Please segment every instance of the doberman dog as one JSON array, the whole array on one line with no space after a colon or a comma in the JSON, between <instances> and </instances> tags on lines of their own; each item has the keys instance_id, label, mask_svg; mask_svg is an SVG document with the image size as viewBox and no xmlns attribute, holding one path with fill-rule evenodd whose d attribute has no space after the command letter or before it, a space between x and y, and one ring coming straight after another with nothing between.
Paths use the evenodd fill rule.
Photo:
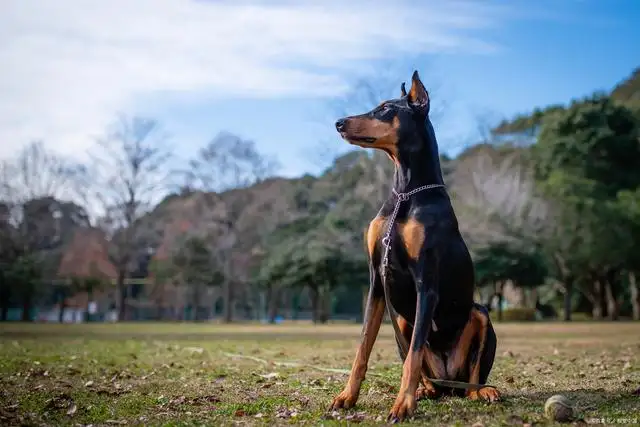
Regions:
<instances>
[{"instance_id":1,"label":"doberman dog","mask_svg":"<svg viewBox=\"0 0 640 427\"><path fill-rule=\"evenodd\" d=\"M498 400L501 396L496 388L485 385L494 361L497 339L486 308L473 300L475 285L474 268L470 254L459 230L457 219L444 185L435 133L429 117L430 101L428 93L415 70L409 94L401 84L401 97L384 102L370 112L340 119L335 125L342 138L354 145L384 150L395 164L393 191L369 226L365 237L369 258L370 284L361 339L345 389L332 401L331 410L355 406L368 365L368 361L386 309L395 330L395 338L403 364L402 377L398 395L388 417L390 422L398 422L414 414L418 400L425 397L436 398L446 393L466 396L471 399Z\"/></svg>"}]
</instances>

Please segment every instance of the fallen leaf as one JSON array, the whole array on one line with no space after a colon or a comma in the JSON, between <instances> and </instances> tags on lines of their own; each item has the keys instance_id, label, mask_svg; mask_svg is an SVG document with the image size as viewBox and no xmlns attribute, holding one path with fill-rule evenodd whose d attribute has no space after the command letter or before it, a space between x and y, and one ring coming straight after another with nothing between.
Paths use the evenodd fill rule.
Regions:
<instances>
[{"instance_id":1,"label":"fallen leaf","mask_svg":"<svg viewBox=\"0 0 640 427\"><path fill-rule=\"evenodd\" d=\"M88 381L83 385L86 387L91 387L94 383L94 381L90 380Z\"/></svg>"},{"instance_id":2,"label":"fallen leaf","mask_svg":"<svg viewBox=\"0 0 640 427\"><path fill-rule=\"evenodd\" d=\"M244 410L240 409L239 409L235 411L234 416L238 417L242 417L246 415L246 412Z\"/></svg>"},{"instance_id":3,"label":"fallen leaf","mask_svg":"<svg viewBox=\"0 0 640 427\"><path fill-rule=\"evenodd\" d=\"M262 378L267 379L272 379L280 377L278 376L280 375L276 372L272 372L272 373L262 375L258 375Z\"/></svg>"},{"instance_id":4,"label":"fallen leaf","mask_svg":"<svg viewBox=\"0 0 640 427\"><path fill-rule=\"evenodd\" d=\"M186 402L186 397L184 396L180 396L170 401L170 404L175 405L180 405Z\"/></svg>"},{"instance_id":5,"label":"fallen leaf","mask_svg":"<svg viewBox=\"0 0 640 427\"><path fill-rule=\"evenodd\" d=\"M67 410L67 415L72 416L77 412L77 406L76 404L72 404L68 411Z\"/></svg>"}]
</instances>

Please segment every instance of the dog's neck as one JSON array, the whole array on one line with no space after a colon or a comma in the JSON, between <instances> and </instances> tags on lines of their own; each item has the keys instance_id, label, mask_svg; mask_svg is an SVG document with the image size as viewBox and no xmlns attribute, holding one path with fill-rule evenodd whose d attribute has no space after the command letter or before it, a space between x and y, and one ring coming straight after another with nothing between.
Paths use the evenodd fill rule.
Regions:
<instances>
[{"instance_id":1,"label":"dog's neck","mask_svg":"<svg viewBox=\"0 0 640 427\"><path fill-rule=\"evenodd\" d=\"M397 193L405 193L422 186L432 184L437 184L444 185L444 181L441 169L438 147L434 131L431 123L427 120L425 124L424 131L419 133L419 137L423 141L420 145L420 149L411 153L400 153L399 160L396 164L393 187Z\"/></svg>"}]
</instances>

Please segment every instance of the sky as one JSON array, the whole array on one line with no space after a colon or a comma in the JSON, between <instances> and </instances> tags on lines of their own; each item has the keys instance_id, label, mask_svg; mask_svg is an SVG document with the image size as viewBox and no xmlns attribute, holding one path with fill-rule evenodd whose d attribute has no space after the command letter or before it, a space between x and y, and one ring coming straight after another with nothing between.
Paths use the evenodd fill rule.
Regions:
<instances>
[{"instance_id":1,"label":"sky","mask_svg":"<svg viewBox=\"0 0 640 427\"><path fill-rule=\"evenodd\" d=\"M561 103L601 90L609 90L640 64L640 1L628 0L448 1L306 0L115 0L107 1L89 0L1 0L0 5L0 158L10 157L31 140L42 140L52 151L81 160L118 114L137 115L158 119L176 150L176 164L187 160L219 132L228 131L255 142L260 151L280 162L279 175L292 176L322 171L330 158L351 148L335 133L334 122L346 111L335 101L344 98L358 81L367 81L389 97L398 96L400 83L409 80L416 69L431 94L435 128L441 151L453 156L478 139L479 128L538 106ZM346 108L349 113L365 112L355 101Z\"/></svg>"}]
</instances>

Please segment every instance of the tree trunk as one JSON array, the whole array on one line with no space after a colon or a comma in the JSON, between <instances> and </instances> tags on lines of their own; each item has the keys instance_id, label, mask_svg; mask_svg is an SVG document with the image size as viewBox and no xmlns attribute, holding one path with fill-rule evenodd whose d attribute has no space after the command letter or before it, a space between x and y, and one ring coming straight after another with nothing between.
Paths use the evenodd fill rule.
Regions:
<instances>
[{"instance_id":1,"label":"tree trunk","mask_svg":"<svg viewBox=\"0 0 640 427\"><path fill-rule=\"evenodd\" d=\"M607 306L607 315L610 320L615 321L619 319L619 305L615 294L613 289L613 285L611 280L607 279L604 283L605 287L606 300Z\"/></svg>"},{"instance_id":2,"label":"tree trunk","mask_svg":"<svg viewBox=\"0 0 640 427\"><path fill-rule=\"evenodd\" d=\"M314 286L313 286L309 289L311 289L311 294L312 316L312 320L315 325L318 321L319 296L318 288Z\"/></svg>"},{"instance_id":3,"label":"tree trunk","mask_svg":"<svg viewBox=\"0 0 640 427\"><path fill-rule=\"evenodd\" d=\"M223 319L224 323L231 323L233 320L233 309L232 305L233 301L233 288L231 280L226 279L224 285L224 317Z\"/></svg>"},{"instance_id":4,"label":"tree trunk","mask_svg":"<svg viewBox=\"0 0 640 427\"><path fill-rule=\"evenodd\" d=\"M564 321L568 322L571 321L572 311L572 306L573 284L573 278L566 278L565 281L564 305Z\"/></svg>"},{"instance_id":5,"label":"tree trunk","mask_svg":"<svg viewBox=\"0 0 640 427\"><path fill-rule=\"evenodd\" d=\"M330 290L328 286L324 286L322 290L321 298L320 300L321 306L319 318L320 323L325 324L328 322L330 315L330 307L331 299Z\"/></svg>"},{"instance_id":6,"label":"tree trunk","mask_svg":"<svg viewBox=\"0 0 640 427\"><path fill-rule=\"evenodd\" d=\"M592 306L592 318L595 320L601 320L603 317L603 287L601 279L596 279L594 283L593 308Z\"/></svg>"},{"instance_id":7,"label":"tree trunk","mask_svg":"<svg viewBox=\"0 0 640 427\"><path fill-rule=\"evenodd\" d=\"M32 321L30 314L30 312L32 305L32 295L30 290L27 290L27 292L23 297L23 299L21 321L25 322L29 322Z\"/></svg>"},{"instance_id":8,"label":"tree trunk","mask_svg":"<svg viewBox=\"0 0 640 427\"><path fill-rule=\"evenodd\" d=\"M640 320L640 292L636 278L635 272L629 272L628 274L630 294L631 303L633 320Z\"/></svg>"},{"instance_id":9,"label":"tree trunk","mask_svg":"<svg viewBox=\"0 0 640 427\"><path fill-rule=\"evenodd\" d=\"M64 316L66 308L66 298L63 297L60 302L60 306L58 320L60 324L64 323Z\"/></svg>"},{"instance_id":10,"label":"tree trunk","mask_svg":"<svg viewBox=\"0 0 640 427\"><path fill-rule=\"evenodd\" d=\"M274 324L277 316L279 308L280 292L272 286L270 288L270 297L268 301L268 305L269 309L268 314L268 321L270 324Z\"/></svg>"},{"instance_id":11,"label":"tree trunk","mask_svg":"<svg viewBox=\"0 0 640 427\"><path fill-rule=\"evenodd\" d=\"M361 312L359 313L358 320L357 318L358 323L362 323L364 320L364 315L366 311L366 309L368 298L369 287L363 287L362 295L361 308Z\"/></svg>"},{"instance_id":12,"label":"tree trunk","mask_svg":"<svg viewBox=\"0 0 640 427\"><path fill-rule=\"evenodd\" d=\"M532 288L534 289L530 289L528 293L528 297L527 306L535 310L538 300L539 300L538 295L538 289L536 288Z\"/></svg>"},{"instance_id":13,"label":"tree trunk","mask_svg":"<svg viewBox=\"0 0 640 427\"><path fill-rule=\"evenodd\" d=\"M10 300L10 294L8 288L8 284L4 283L1 286L0 297L0 321L8 321L8 312L10 303L9 298ZM0 276L0 281L4 279ZM0 271L0 275L3 274Z\"/></svg>"},{"instance_id":14,"label":"tree trunk","mask_svg":"<svg viewBox=\"0 0 640 427\"><path fill-rule=\"evenodd\" d=\"M198 285L193 285L194 287L193 299L192 303L193 311L193 318L195 322L199 322L201 319L199 311L200 295L200 286Z\"/></svg>"},{"instance_id":15,"label":"tree trunk","mask_svg":"<svg viewBox=\"0 0 640 427\"><path fill-rule=\"evenodd\" d=\"M125 283L126 275L126 271L124 267L119 269L117 278L117 282L116 286L117 290L116 303L117 317L117 321L124 321L126 318L126 287Z\"/></svg>"},{"instance_id":16,"label":"tree trunk","mask_svg":"<svg viewBox=\"0 0 640 427\"><path fill-rule=\"evenodd\" d=\"M503 318L503 298L504 282L498 282L497 284L497 288L496 295L498 299L497 304L497 309L498 315L497 320L502 322Z\"/></svg>"}]
</instances>

